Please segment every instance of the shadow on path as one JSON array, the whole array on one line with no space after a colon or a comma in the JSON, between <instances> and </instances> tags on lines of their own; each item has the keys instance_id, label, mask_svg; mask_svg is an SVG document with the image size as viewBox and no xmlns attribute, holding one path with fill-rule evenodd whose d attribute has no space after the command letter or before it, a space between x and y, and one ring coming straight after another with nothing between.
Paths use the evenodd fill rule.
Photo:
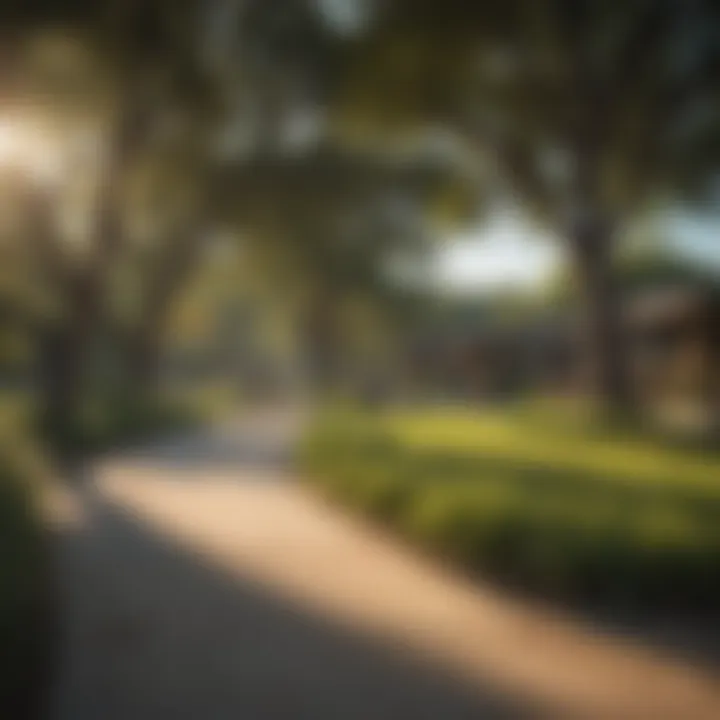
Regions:
<instances>
[{"instance_id":1,"label":"shadow on path","mask_svg":"<svg viewBox=\"0 0 720 720\"><path fill-rule=\"evenodd\" d=\"M62 599L63 652L50 720L447 720L540 717L558 717L560 707L571 717L719 717L720 697L714 677L688 663L658 656L580 623L450 574L319 502L292 484L290 450L297 425L292 416L274 414L252 417L104 458L95 466L93 475L70 490L68 519L58 525L57 556ZM541 712L540 703L552 704L555 712ZM424 648L428 655L413 654L411 648Z\"/></svg>"},{"instance_id":2,"label":"shadow on path","mask_svg":"<svg viewBox=\"0 0 720 720\"><path fill-rule=\"evenodd\" d=\"M500 698L487 688L473 688L402 650L371 641L298 608L250 580L230 576L151 529L135 517L87 489L84 499L86 514L83 524L62 531L58 540L66 642L53 720L352 720L441 720L528 717L513 701Z\"/></svg>"}]
</instances>

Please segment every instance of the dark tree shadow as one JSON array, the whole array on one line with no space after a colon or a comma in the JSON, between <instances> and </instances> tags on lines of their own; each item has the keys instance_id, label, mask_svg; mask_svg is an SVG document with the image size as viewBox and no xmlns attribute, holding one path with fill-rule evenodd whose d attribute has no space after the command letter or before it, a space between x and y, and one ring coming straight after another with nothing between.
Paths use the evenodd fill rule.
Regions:
<instances>
[{"instance_id":1,"label":"dark tree shadow","mask_svg":"<svg viewBox=\"0 0 720 720\"><path fill-rule=\"evenodd\" d=\"M363 720L441 720L532 717L517 699L502 697L489 685L475 687L405 649L373 640L311 612L247 578L231 576L88 490L86 500L90 512L87 524L58 538L65 634L56 714L50 720Z\"/></svg>"}]
</instances>

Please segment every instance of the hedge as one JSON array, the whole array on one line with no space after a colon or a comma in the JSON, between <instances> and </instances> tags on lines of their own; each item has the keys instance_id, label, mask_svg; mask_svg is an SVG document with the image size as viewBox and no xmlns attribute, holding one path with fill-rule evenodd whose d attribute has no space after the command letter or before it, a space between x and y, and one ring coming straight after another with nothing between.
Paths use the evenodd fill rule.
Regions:
<instances>
[{"instance_id":1,"label":"hedge","mask_svg":"<svg viewBox=\"0 0 720 720\"><path fill-rule=\"evenodd\" d=\"M47 684L53 645L55 600L53 596L47 540L37 504L39 471L33 458L13 442L11 448L7 441L0 443L0 717L23 719L37 717Z\"/></svg>"},{"instance_id":2,"label":"hedge","mask_svg":"<svg viewBox=\"0 0 720 720\"><path fill-rule=\"evenodd\" d=\"M405 444L380 417L336 416L319 419L303 443L301 458L307 480L336 501L381 521L419 545L442 554L470 568L510 584L549 595L655 610L683 607L712 610L720 600L720 494L687 485L679 475L676 485L641 483L557 470L551 466L521 463L521 448L515 461L504 465L479 453L472 456Z\"/></svg>"}]
</instances>

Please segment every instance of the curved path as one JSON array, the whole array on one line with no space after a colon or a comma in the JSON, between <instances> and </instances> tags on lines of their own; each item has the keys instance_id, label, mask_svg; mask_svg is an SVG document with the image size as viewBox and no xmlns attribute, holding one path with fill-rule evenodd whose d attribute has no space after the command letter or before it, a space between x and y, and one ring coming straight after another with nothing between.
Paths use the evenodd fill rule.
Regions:
<instances>
[{"instance_id":1,"label":"curved path","mask_svg":"<svg viewBox=\"0 0 720 720\"><path fill-rule=\"evenodd\" d=\"M720 689L710 672L595 633L563 617L467 582L322 503L291 480L287 451L297 423L289 414L269 413L98 462L84 486L53 498L52 507L58 531L58 562L63 608L62 666L51 704L50 720L442 720L489 718L640 718L690 720L720 718Z\"/></svg>"}]
</instances>

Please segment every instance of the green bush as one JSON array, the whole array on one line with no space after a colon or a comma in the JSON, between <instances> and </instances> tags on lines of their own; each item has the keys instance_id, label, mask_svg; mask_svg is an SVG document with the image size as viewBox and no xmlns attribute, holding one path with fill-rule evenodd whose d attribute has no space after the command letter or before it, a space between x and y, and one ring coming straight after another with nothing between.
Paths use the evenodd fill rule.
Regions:
<instances>
[{"instance_id":1,"label":"green bush","mask_svg":"<svg viewBox=\"0 0 720 720\"><path fill-rule=\"evenodd\" d=\"M49 572L46 543L36 504L36 482L39 471L31 455L18 450L16 442L11 452L4 442L0 447L0 717L28 718L41 694L41 686L48 663L53 599L50 591Z\"/></svg>"},{"instance_id":2,"label":"green bush","mask_svg":"<svg viewBox=\"0 0 720 720\"><path fill-rule=\"evenodd\" d=\"M58 428L45 429L40 433L51 447L62 457L72 458L100 452L149 438L158 434L182 430L197 425L202 418L200 413L188 403L163 399L139 400L131 397L113 402L97 402L87 406L75 421L67 420Z\"/></svg>"},{"instance_id":3,"label":"green bush","mask_svg":"<svg viewBox=\"0 0 720 720\"><path fill-rule=\"evenodd\" d=\"M351 417L322 417L303 445L302 461L308 478L330 496L361 513L379 518L419 545L444 554L470 568L549 595L656 608L686 606L712 608L720 599L720 516L715 489L687 488L679 475L676 488L665 483L650 484L646 475L639 483L612 478L545 465L489 462L481 453L472 457L402 442L388 422Z\"/></svg>"}]
</instances>

